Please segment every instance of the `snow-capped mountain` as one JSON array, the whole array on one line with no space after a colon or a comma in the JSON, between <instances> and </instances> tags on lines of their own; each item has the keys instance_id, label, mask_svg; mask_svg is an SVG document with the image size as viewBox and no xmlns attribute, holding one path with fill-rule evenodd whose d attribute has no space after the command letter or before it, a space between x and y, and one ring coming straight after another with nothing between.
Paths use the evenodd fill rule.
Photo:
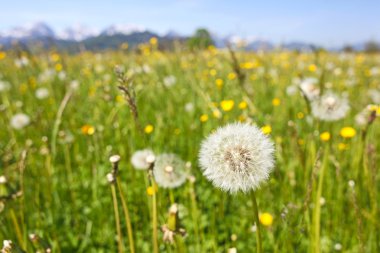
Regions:
<instances>
[{"instance_id":1,"label":"snow-capped mountain","mask_svg":"<svg viewBox=\"0 0 380 253\"><path fill-rule=\"evenodd\" d=\"M143 27L143 26L131 24L129 24L123 25L119 24L117 25L112 25L102 31L102 35L112 36L117 34L128 35L138 32L143 32L147 30Z\"/></svg>"},{"instance_id":2,"label":"snow-capped mountain","mask_svg":"<svg viewBox=\"0 0 380 253\"><path fill-rule=\"evenodd\" d=\"M99 31L83 25L75 25L77 26L69 27L67 28L57 34L57 38L64 40L79 41L92 37L99 35Z\"/></svg>"},{"instance_id":3,"label":"snow-capped mountain","mask_svg":"<svg viewBox=\"0 0 380 253\"><path fill-rule=\"evenodd\" d=\"M15 39L34 38L49 37L54 38L55 36L55 32L46 24L42 22L37 22L39 23L33 23L22 26L15 27L5 31L1 32L0 35L1 37Z\"/></svg>"}]
</instances>

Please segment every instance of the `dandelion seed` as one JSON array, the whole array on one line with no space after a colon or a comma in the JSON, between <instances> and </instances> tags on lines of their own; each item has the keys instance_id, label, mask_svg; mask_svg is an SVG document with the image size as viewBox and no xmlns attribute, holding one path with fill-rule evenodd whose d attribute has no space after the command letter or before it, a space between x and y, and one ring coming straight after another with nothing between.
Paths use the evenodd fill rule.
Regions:
<instances>
[{"instance_id":1,"label":"dandelion seed","mask_svg":"<svg viewBox=\"0 0 380 253\"><path fill-rule=\"evenodd\" d=\"M205 177L211 181L215 186L229 192L234 193L240 190L244 192L257 189L263 182L267 180L274 166L273 155L274 150L272 142L256 127L248 124L234 123L218 129L205 140L202 143L199 155L199 160L202 171Z\"/></svg>"},{"instance_id":2,"label":"dandelion seed","mask_svg":"<svg viewBox=\"0 0 380 253\"><path fill-rule=\"evenodd\" d=\"M162 154L158 156L157 155L153 170L153 174L157 184L165 188L175 188L181 186L186 180L188 175L185 162L180 159L177 155L173 154Z\"/></svg>"},{"instance_id":3,"label":"dandelion seed","mask_svg":"<svg viewBox=\"0 0 380 253\"><path fill-rule=\"evenodd\" d=\"M145 170L149 168L154 161L155 157L153 151L149 149L145 149L143 150L139 150L134 153L131 158L131 162L134 168L138 170Z\"/></svg>"},{"instance_id":4,"label":"dandelion seed","mask_svg":"<svg viewBox=\"0 0 380 253\"><path fill-rule=\"evenodd\" d=\"M335 94L331 92L328 92L321 97L311 102L312 112L313 116L319 119L327 121L335 121L344 118L348 112L350 108L347 99L339 97Z\"/></svg>"},{"instance_id":5,"label":"dandelion seed","mask_svg":"<svg viewBox=\"0 0 380 253\"><path fill-rule=\"evenodd\" d=\"M18 130L23 128L30 124L30 119L28 115L21 113L14 115L11 119L10 124L13 128Z\"/></svg>"}]
</instances>

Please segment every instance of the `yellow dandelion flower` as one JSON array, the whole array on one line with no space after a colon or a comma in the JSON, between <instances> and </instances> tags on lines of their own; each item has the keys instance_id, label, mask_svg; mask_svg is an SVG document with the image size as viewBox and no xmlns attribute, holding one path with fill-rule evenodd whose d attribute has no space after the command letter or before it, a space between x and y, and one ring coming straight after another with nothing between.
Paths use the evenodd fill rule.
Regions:
<instances>
[{"instance_id":1,"label":"yellow dandelion flower","mask_svg":"<svg viewBox=\"0 0 380 253\"><path fill-rule=\"evenodd\" d=\"M281 104L281 100L278 98L274 98L272 101L272 105L275 106L279 106Z\"/></svg>"},{"instance_id":2,"label":"yellow dandelion flower","mask_svg":"<svg viewBox=\"0 0 380 253\"><path fill-rule=\"evenodd\" d=\"M344 143L339 143L338 145L338 149L341 151L346 150L348 147L348 145Z\"/></svg>"},{"instance_id":3,"label":"yellow dandelion flower","mask_svg":"<svg viewBox=\"0 0 380 253\"><path fill-rule=\"evenodd\" d=\"M272 129L270 125L266 125L262 127L261 130L264 134L269 135L272 131Z\"/></svg>"},{"instance_id":4,"label":"yellow dandelion flower","mask_svg":"<svg viewBox=\"0 0 380 253\"><path fill-rule=\"evenodd\" d=\"M308 68L310 72L315 72L317 70L317 66L315 64L311 64L311 66L310 64Z\"/></svg>"},{"instance_id":5,"label":"yellow dandelion flower","mask_svg":"<svg viewBox=\"0 0 380 253\"><path fill-rule=\"evenodd\" d=\"M265 212L265 213L260 214L259 218L260 222L263 226L267 226L267 227L272 225L273 223L273 216L269 213Z\"/></svg>"},{"instance_id":6,"label":"yellow dandelion flower","mask_svg":"<svg viewBox=\"0 0 380 253\"><path fill-rule=\"evenodd\" d=\"M152 133L154 129L153 125L149 124L145 126L144 131L147 135L148 134Z\"/></svg>"},{"instance_id":7,"label":"yellow dandelion flower","mask_svg":"<svg viewBox=\"0 0 380 253\"><path fill-rule=\"evenodd\" d=\"M147 187L146 191L149 196L153 196L155 194L155 190L154 187L150 186L148 187Z\"/></svg>"},{"instance_id":8,"label":"yellow dandelion flower","mask_svg":"<svg viewBox=\"0 0 380 253\"><path fill-rule=\"evenodd\" d=\"M60 58L59 54L55 53L54 53L52 54L51 55L51 59L53 62L57 62L61 59Z\"/></svg>"},{"instance_id":9,"label":"yellow dandelion flower","mask_svg":"<svg viewBox=\"0 0 380 253\"><path fill-rule=\"evenodd\" d=\"M117 95L116 98L116 102L120 103L124 102L124 99L122 95Z\"/></svg>"},{"instance_id":10,"label":"yellow dandelion flower","mask_svg":"<svg viewBox=\"0 0 380 253\"><path fill-rule=\"evenodd\" d=\"M302 139L298 139L298 141L297 141L300 146L303 146L305 143L306 142Z\"/></svg>"},{"instance_id":11,"label":"yellow dandelion flower","mask_svg":"<svg viewBox=\"0 0 380 253\"><path fill-rule=\"evenodd\" d=\"M340 131L340 135L344 138L351 138L355 136L356 134L356 130L354 128L350 127L343 127Z\"/></svg>"},{"instance_id":12,"label":"yellow dandelion flower","mask_svg":"<svg viewBox=\"0 0 380 253\"><path fill-rule=\"evenodd\" d=\"M209 73L211 76L215 76L217 73L218 72L214 69L211 69L209 72Z\"/></svg>"},{"instance_id":13,"label":"yellow dandelion flower","mask_svg":"<svg viewBox=\"0 0 380 253\"><path fill-rule=\"evenodd\" d=\"M215 83L218 88L221 88L223 85L223 80L219 78L215 80Z\"/></svg>"},{"instance_id":14,"label":"yellow dandelion flower","mask_svg":"<svg viewBox=\"0 0 380 253\"><path fill-rule=\"evenodd\" d=\"M245 122L247 119L248 118L244 115L240 115L238 119L240 122Z\"/></svg>"},{"instance_id":15,"label":"yellow dandelion flower","mask_svg":"<svg viewBox=\"0 0 380 253\"><path fill-rule=\"evenodd\" d=\"M204 114L200 116L200 121L202 122L206 122L208 119L209 118L207 114Z\"/></svg>"},{"instance_id":16,"label":"yellow dandelion flower","mask_svg":"<svg viewBox=\"0 0 380 253\"><path fill-rule=\"evenodd\" d=\"M221 113L218 109L214 109L216 110L213 110L213 116L216 118L221 118L222 114Z\"/></svg>"},{"instance_id":17,"label":"yellow dandelion flower","mask_svg":"<svg viewBox=\"0 0 380 253\"><path fill-rule=\"evenodd\" d=\"M4 59L6 57L6 53L2 51L0 51L0 60Z\"/></svg>"},{"instance_id":18,"label":"yellow dandelion flower","mask_svg":"<svg viewBox=\"0 0 380 253\"><path fill-rule=\"evenodd\" d=\"M236 79L236 74L232 72L230 73L229 73L227 77L229 80L233 80Z\"/></svg>"},{"instance_id":19,"label":"yellow dandelion flower","mask_svg":"<svg viewBox=\"0 0 380 253\"><path fill-rule=\"evenodd\" d=\"M58 63L55 65L55 70L58 72L62 71L63 67L62 64Z\"/></svg>"},{"instance_id":20,"label":"yellow dandelion flower","mask_svg":"<svg viewBox=\"0 0 380 253\"><path fill-rule=\"evenodd\" d=\"M240 102L238 106L239 108L239 109L243 110L247 108L247 102L245 101L241 101L243 102Z\"/></svg>"},{"instance_id":21,"label":"yellow dandelion flower","mask_svg":"<svg viewBox=\"0 0 380 253\"><path fill-rule=\"evenodd\" d=\"M152 45L157 45L158 41L159 40L155 37L151 37L153 38L150 38L149 43Z\"/></svg>"},{"instance_id":22,"label":"yellow dandelion flower","mask_svg":"<svg viewBox=\"0 0 380 253\"><path fill-rule=\"evenodd\" d=\"M326 131L320 134L320 139L325 142L329 141L331 137L331 134L328 132Z\"/></svg>"},{"instance_id":23,"label":"yellow dandelion flower","mask_svg":"<svg viewBox=\"0 0 380 253\"><path fill-rule=\"evenodd\" d=\"M82 133L85 135L93 135L95 132L95 128L93 126L86 124L85 126L84 124L81 128Z\"/></svg>"},{"instance_id":24,"label":"yellow dandelion flower","mask_svg":"<svg viewBox=\"0 0 380 253\"><path fill-rule=\"evenodd\" d=\"M298 120L299 119L303 119L304 117L304 113L302 112L298 112L297 115Z\"/></svg>"},{"instance_id":25,"label":"yellow dandelion flower","mask_svg":"<svg viewBox=\"0 0 380 253\"><path fill-rule=\"evenodd\" d=\"M222 109L222 110L227 112L232 110L234 106L234 101L232 100L225 100L221 101L220 105Z\"/></svg>"},{"instance_id":26,"label":"yellow dandelion flower","mask_svg":"<svg viewBox=\"0 0 380 253\"><path fill-rule=\"evenodd\" d=\"M175 136L176 135L179 135L181 131L179 128L176 128L174 131Z\"/></svg>"}]
</instances>

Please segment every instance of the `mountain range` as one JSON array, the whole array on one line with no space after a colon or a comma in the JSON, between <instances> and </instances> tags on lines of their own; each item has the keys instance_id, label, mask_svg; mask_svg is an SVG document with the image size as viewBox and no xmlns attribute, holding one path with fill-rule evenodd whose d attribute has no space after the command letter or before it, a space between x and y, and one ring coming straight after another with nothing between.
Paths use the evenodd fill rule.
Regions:
<instances>
[{"instance_id":1,"label":"mountain range","mask_svg":"<svg viewBox=\"0 0 380 253\"><path fill-rule=\"evenodd\" d=\"M85 26L79 25L67 28L62 31L56 32L48 24L41 22L21 26L12 28L5 31L0 31L0 44L6 48L11 48L15 41L22 45L31 46L54 47L61 49L72 51L78 51L84 48L88 50L101 50L111 48L118 48L121 44L127 42L132 48L140 43L147 42L153 37L157 37L162 44L169 44L175 41L185 41L190 37L181 35L175 31L169 31L166 35L161 35L138 25L112 25L100 31ZM273 43L268 40L258 39L242 39L236 35L226 36L221 36L211 33L212 39L217 47L222 48L226 47L228 43L235 44L244 44L245 50L272 50L279 47L291 50L307 51L311 51L315 45L309 43L299 42L293 42L278 44ZM364 48L364 43L360 43L356 45L352 45L352 49L360 51ZM338 51L343 48L331 48L328 50Z\"/></svg>"}]
</instances>

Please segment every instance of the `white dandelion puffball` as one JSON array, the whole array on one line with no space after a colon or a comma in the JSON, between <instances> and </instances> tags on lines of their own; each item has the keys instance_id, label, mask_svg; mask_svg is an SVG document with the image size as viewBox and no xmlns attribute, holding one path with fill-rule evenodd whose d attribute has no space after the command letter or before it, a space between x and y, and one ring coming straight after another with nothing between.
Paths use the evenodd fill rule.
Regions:
<instances>
[{"instance_id":1,"label":"white dandelion puffball","mask_svg":"<svg viewBox=\"0 0 380 253\"><path fill-rule=\"evenodd\" d=\"M41 100L47 98L49 95L49 90L46 88L38 88L35 92L35 94L36 98Z\"/></svg>"},{"instance_id":2,"label":"white dandelion puffball","mask_svg":"<svg viewBox=\"0 0 380 253\"><path fill-rule=\"evenodd\" d=\"M153 174L156 181L158 185L164 188L175 188L181 186L185 182L188 175L185 162L178 157L177 155L173 154L162 154L158 156L157 155L153 170Z\"/></svg>"},{"instance_id":3,"label":"white dandelion puffball","mask_svg":"<svg viewBox=\"0 0 380 253\"><path fill-rule=\"evenodd\" d=\"M305 78L304 81L303 79L299 85L299 86L301 90L304 95L309 100L313 100L319 96L320 92L320 90L318 86L318 79L314 78Z\"/></svg>"},{"instance_id":4,"label":"white dandelion puffball","mask_svg":"<svg viewBox=\"0 0 380 253\"><path fill-rule=\"evenodd\" d=\"M30 119L28 115L21 113L15 115L11 118L10 125L15 129L21 129L25 127L30 124Z\"/></svg>"},{"instance_id":5,"label":"white dandelion puffball","mask_svg":"<svg viewBox=\"0 0 380 253\"><path fill-rule=\"evenodd\" d=\"M163 80L163 82L166 87L170 87L176 84L176 80L177 80L175 76L169 75L171 76L166 76Z\"/></svg>"},{"instance_id":6,"label":"white dandelion puffball","mask_svg":"<svg viewBox=\"0 0 380 253\"><path fill-rule=\"evenodd\" d=\"M335 121L344 118L348 112L350 108L347 98L340 97L335 94L331 92L328 92L316 100L312 101L311 105L312 113L314 117L325 121Z\"/></svg>"},{"instance_id":7,"label":"white dandelion puffball","mask_svg":"<svg viewBox=\"0 0 380 253\"><path fill-rule=\"evenodd\" d=\"M139 150L134 153L131 158L131 162L134 168L138 170L145 170L149 168L152 162L150 161L152 160L151 157L154 157L154 154L152 150L148 149L143 149L145 150Z\"/></svg>"},{"instance_id":8,"label":"white dandelion puffball","mask_svg":"<svg viewBox=\"0 0 380 253\"><path fill-rule=\"evenodd\" d=\"M229 192L234 193L240 191L246 192L257 189L261 184L267 180L274 166L274 158L273 160L274 147L273 142L257 127L252 125L239 123L235 123L224 126L218 129L206 139L202 142L199 157L200 166L205 177L213 183L217 187Z\"/></svg>"},{"instance_id":9,"label":"white dandelion puffball","mask_svg":"<svg viewBox=\"0 0 380 253\"><path fill-rule=\"evenodd\" d=\"M0 80L0 92L6 91L10 89L10 85L11 86L8 82Z\"/></svg>"}]
</instances>

